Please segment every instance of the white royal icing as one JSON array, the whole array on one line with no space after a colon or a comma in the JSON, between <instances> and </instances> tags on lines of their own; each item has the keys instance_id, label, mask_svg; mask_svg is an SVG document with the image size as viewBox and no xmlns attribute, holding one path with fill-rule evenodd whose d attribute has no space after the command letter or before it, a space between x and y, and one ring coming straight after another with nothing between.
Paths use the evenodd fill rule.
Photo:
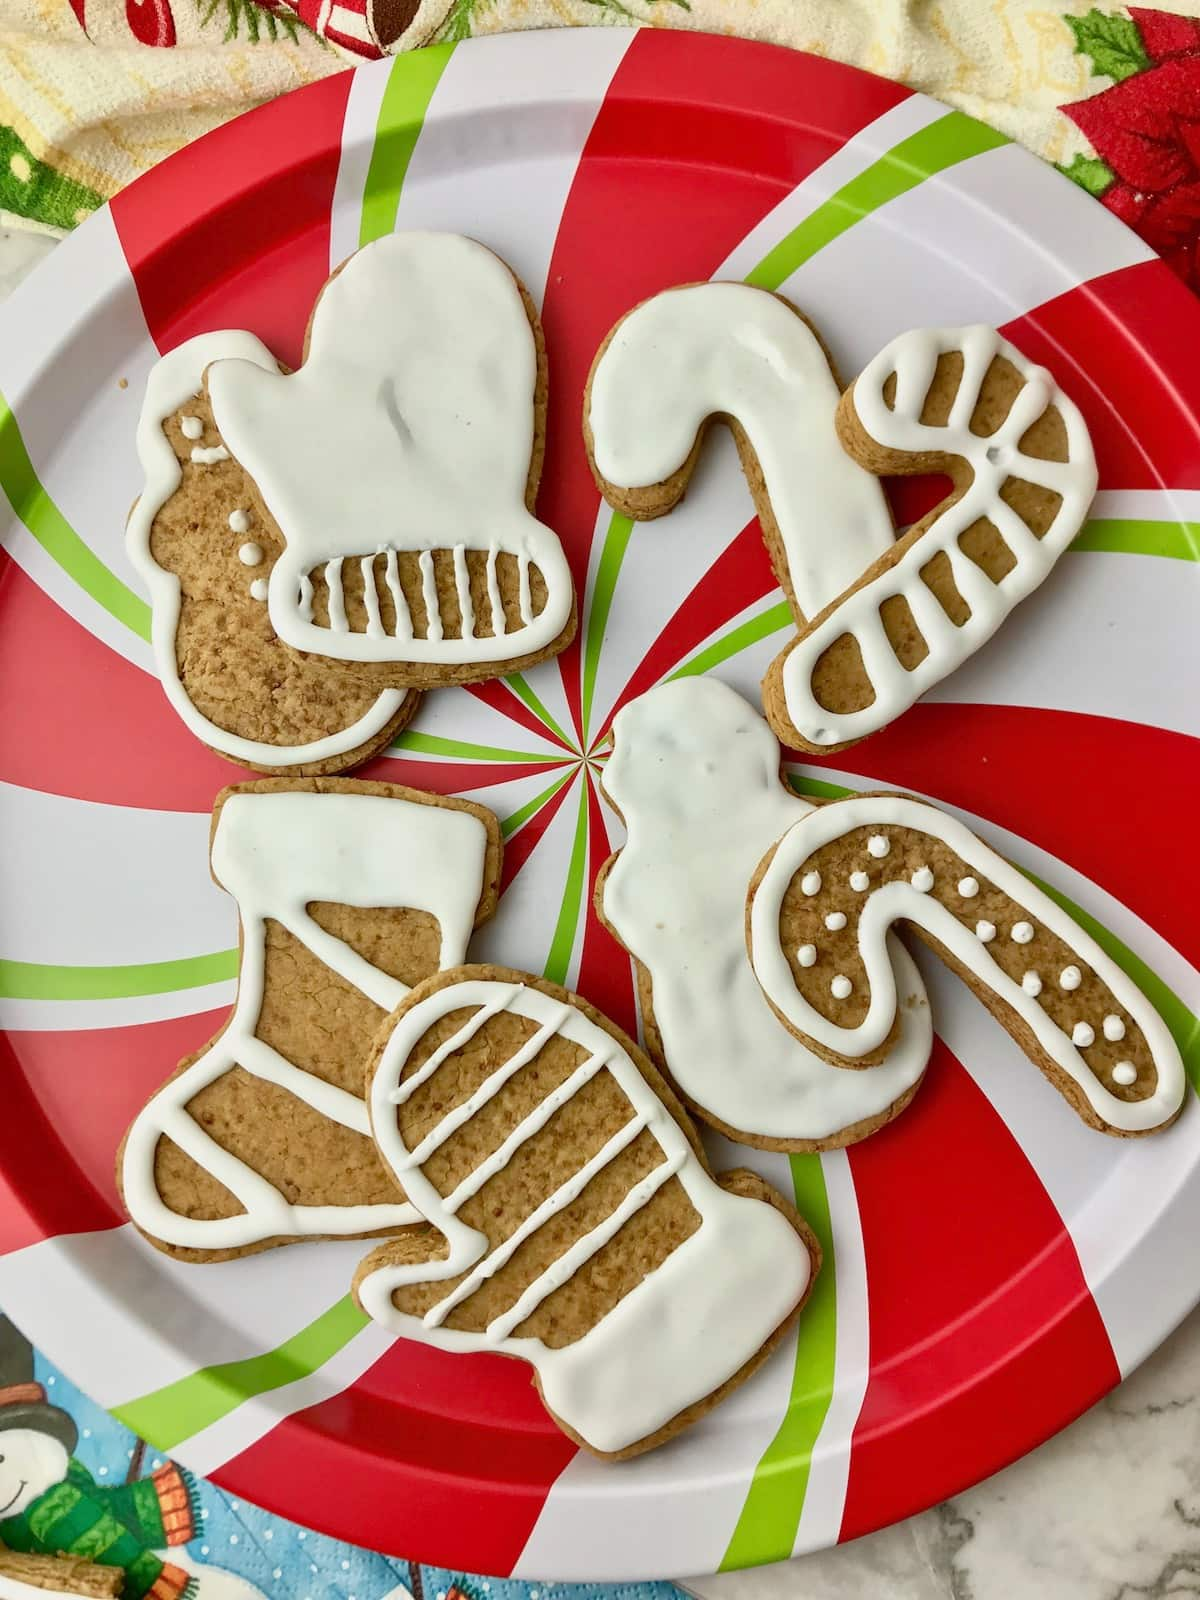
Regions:
<instances>
[{"instance_id":1,"label":"white royal icing","mask_svg":"<svg viewBox=\"0 0 1200 1600\"><path fill-rule=\"evenodd\" d=\"M1073 991L1079 987L1082 979L1082 975L1079 968L1072 964L1063 969L1059 975L1059 984L1062 989L1068 991Z\"/></svg>"},{"instance_id":2,"label":"white royal icing","mask_svg":"<svg viewBox=\"0 0 1200 1600\"><path fill-rule=\"evenodd\" d=\"M896 1019L898 1003L892 966L885 955L884 936L897 919L907 919L928 931L953 957L1016 1012L1047 1056L1080 1086L1094 1111L1113 1128L1133 1132L1155 1128L1176 1114L1187 1083L1178 1049L1162 1018L1128 976L1063 909L955 819L925 803L901 796L865 796L820 807L792 827L780 842L753 897L750 913L750 940L754 969L770 1000L798 1031L828 1050L855 1060L883 1046ZM1138 1101L1120 1101L1100 1082L1072 1042L1037 1001L1028 973L1020 985L1008 977L976 935L935 898L914 891L902 879L880 886L863 904L856 935L870 993L868 1012L857 1026L844 1028L828 1021L805 1000L795 983L779 937L779 912L792 877L813 852L856 827L887 824L934 836L1078 953L1140 1027L1154 1060L1157 1081L1153 1093Z\"/></svg>"},{"instance_id":3,"label":"white royal icing","mask_svg":"<svg viewBox=\"0 0 1200 1600\"><path fill-rule=\"evenodd\" d=\"M839 912L828 913L824 920L826 928L831 931L839 931L846 926L847 920L845 913Z\"/></svg>"},{"instance_id":4,"label":"white royal icing","mask_svg":"<svg viewBox=\"0 0 1200 1600\"><path fill-rule=\"evenodd\" d=\"M817 958L817 947L812 944L805 944L798 949L797 958L801 966L808 967L814 966Z\"/></svg>"},{"instance_id":5,"label":"white royal icing","mask_svg":"<svg viewBox=\"0 0 1200 1600\"><path fill-rule=\"evenodd\" d=\"M849 882L851 889L857 892L864 892L870 887L870 879L868 874L863 871L855 871L850 874Z\"/></svg>"},{"instance_id":6,"label":"white royal icing","mask_svg":"<svg viewBox=\"0 0 1200 1600\"><path fill-rule=\"evenodd\" d=\"M449 1249L441 1259L379 1268L359 1283L359 1299L371 1318L399 1334L454 1351L494 1350L524 1358L534 1366L548 1408L593 1448L612 1453L646 1438L735 1374L795 1308L812 1275L808 1250L786 1218L768 1202L726 1193L707 1173L684 1134L616 1040L572 1006L522 984L474 979L444 986L402 1016L386 1045L370 1088L371 1123L381 1153L425 1219L445 1237ZM488 1237L459 1220L457 1212L567 1100L600 1071L612 1076L628 1103L629 1117L598 1152L546 1198L503 1243L489 1249ZM671 1177L679 1181L702 1220L692 1234L580 1338L558 1349L514 1332L556 1288L572 1280ZM565 1207L644 1129L654 1135L664 1159L629 1191L614 1211L560 1254L481 1334L447 1328L445 1317L498 1271L528 1237ZM555 1034L583 1048L587 1057L451 1194L443 1196L423 1172L423 1163ZM395 1109L488 1019L503 1009L536 1022L539 1031L464 1103L443 1118L413 1151L405 1146ZM422 1035L440 1018L463 1007L477 1010L416 1073L401 1082L402 1069ZM397 1311L391 1296L406 1284L447 1281L467 1275L420 1317Z\"/></svg>"},{"instance_id":7,"label":"white royal icing","mask_svg":"<svg viewBox=\"0 0 1200 1600\"><path fill-rule=\"evenodd\" d=\"M886 836L876 834L869 837L867 844L868 852L873 858L882 859L890 853L890 843Z\"/></svg>"},{"instance_id":8,"label":"white royal icing","mask_svg":"<svg viewBox=\"0 0 1200 1600\"><path fill-rule=\"evenodd\" d=\"M1113 1067L1112 1074L1114 1082L1122 1086L1129 1086L1136 1082L1137 1072L1133 1064L1128 1062L1118 1062Z\"/></svg>"},{"instance_id":9,"label":"white royal icing","mask_svg":"<svg viewBox=\"0 0 1200 1600\"><path fill-rule=\"evenodd\" d=\"M921 1078L933 1044L930 1012L915 964L898 940L888 941L898 986L906 1000L901 1039L885 1064L866 1073L835 1069L796 1040L771 1012L751 971L744 938L746 888L763 854L811 806L781 784L779 745L764 720L735 692L715 679L695 677L661 685L623 707L614 721L614 749L603 774L604 788L624 818L629 836L605 879L604 916L652 977L654 1018L671 1075L691 1102L734 1130L785 1140L826 1140L887 1110Z\"/></svg>"},{"instance_id":10,"label":"white royal icing","mask_svg":"<svg viewBox=\"0 0 1200 1600\"><path fill-rule=\"evenodd\" d=\"M1031 942L1035 935L1035 929L1029 921L1018 921L1011 929L1011 939L1018 944L1026 944Z\"/></svg>"},{"instance_id":11,"label":"white royal icing","mask_svg":"<svg viewBox=\"0 0 1200 1600\"><path fill-rule=\"evenodd\" d=\"M358 907L397 906L426 911L439 921L441 967L457 966L463 960L483 889L488 833L480 817L461 809L355 792L267 792L232 794L221 807L212 847L213 873L238 904L243 937L236 1006L227 1028L187 1070L168 1082L142 1109L128 1134L122 1168L125 1203L132 1220L153 1237L183 1248L235 1249L278 1235L349 1235L411 1221L416 1216L410 1205L324 1206L290 1205L278 1190L211 1138L184 1109L197 1093L235 1066L284 1088L335 1123L365 1135L370 1133L365 1101L299 1068L254 1035L264 997L266 920L277 920L319 959L387 1013L396 1007L409 990L320 927L306 912L309 902L326 901ZM154 1152L165 1135L241 1201L245 1213L225 1219L191 1219L166 1207L154 1183Z\"/></svg>"},{"instance_id":12,"label":"white royal icing","mask_svg":"<svg viewBox=\"0 0 1200 1600\"><path fill-rule=\"evenodd\" d=\"M251 540L239 546L238 557L242 564L253 567L261 564L264 558L264 552L261 545Z\"/></svg>"},{"instance_id":13,"label":"white royal icing","mask_svg":"<svg viewBox=\"0 0 1200 1600\"><path fill-rule=\"evenodd\" d=\"M958 884L958 891L961 897L968 899L976 897L979 892L979 883L974 877L968 876L961 879Z\"/></svg>"},{"instance_id":14,"label":"white royal icing","mask_svg":"<svg viewBox=\"0 0 1200 1600\"><path fill-rule=\"evenodd\" d=\"M853 386L854 407L863 430L878 444L900 451L949 453L967 460L974 476L966 492L927 529L894 565L842 599L823 621L788 651L782 667L782 690L789 719L810 745L833 745L859 739L885 726L989 639L1013 607L1041 583L1080 529L1096 489L1097 476L1092 446L1082 415L1045 370L1034 365L990 327L914 330L898 336L869 363ZM812 676L824 651L846 633L855 636L875 699L862 710L837 713L819 704L812 689ZM1004 423L990 436L978 436L968 427L988 368L996 355L1008 359L1026 381ZM1010 475L1056 491L1063 499L1045 535L1038 539L999 494ZM991 520L1016 560L998 585L959 547L959 535L980 518ZM929 652L911 669L901 664L888 641L879 608L891 596L904 596ZM965 368L947 423L939 427L918 420L940 354L962 350ZM1021 453L1018 441L1051 403L1058 408L1067 430L1068 460L1059 464ZM939 550L948 558L954 581L971 614L960 627L952 621L920 574ZM886 405L882 390L893 372L897 378L894 409Z\"/></svg>"},{"instance_id":15,"label":"white royal icing","mask_svg":"<svg viewBox=\"0 0 1200 1600\"><path fill-rule=\"evenodd\" d=\"M1022 978L1022 988L1025 993L1036 998L1042 991L1043 985L1040 975L1033 971L1027 971Z\"/></svg>"},{"instance_id":16,"label":"white royal icing","mask_svg":"<svg viewBox=\"0 0 1200 1600\"><path fill-rule=\"evenodd\" d=\"M1102 1028L1105 1038L1112 1042L1118 1042L1124 1038L1126 1031L1125 1023L1120 1017L1114 1014L1108 1014L1103 1020Z\"/></svg>"},{"instance_id":17,"label":"white royal icing","mask_svg":"<svg viewBox=\"0 0 1200 1600\"><path fill-rule=\"evenodd\" d=\"M186 439L190 441L198 440L202 437L204 426L203 422L200 418L190 415L182 415L180 421L181 431Z\"/></svg>"},{"instance_id":18,"label":"white royal icing","mask_svg":"<svg viewBox=\"0 0 1200 1600\"><path fill-rule=\"evenodd\" d=\"M927 893L932 890L934 883L934 876L929 866L922 866L913 873L911 879L912 887L920 893Z\"/></svg>"},{"instance_id":19,"label":"white royal icing","mask_svg":"<svg viewBox=\"0 0 1200 1600\"><path fill-rule=\"evenodd\" d=\"M209 396L220 435L256 484L284 537L285 548L271 571L268 606L272 626L283 640L301 650L345 661L462 664L508 660L549 646L567 625L574 599L570 572L557 537L526 510L525 496L534 436L536 345L517 283L502 261L473 240L449 233L401 232L377 240L353 255L322 292L312 319L306 362L288 376L254 358L217 361L208 375ZM407 551L429 556L436 549L488 552L492 582L498 554L516 557L521 572L522 624L506 631L503 608L491 603L495 637L445 638L434 597L427 638L415 639L400 585L384 580L396 604L399 625L390 635L372 615L366 633L349 631L342 606L342 562ZM301 584L320 566L330 589L330 627L313 623ZM540 569L548 590L545 608L534 618L528 595L529 564Z\"/></svg>"},{"instance_id":20,"label":"white royal icing","mask_svg":"<svg viewBox=\"0 0 1200 1600\"><path fill-rule=\"evenodd\" d=\"M765 481L798 608L804 616L814 616L892 545L895 533L880 484L840 448L834 423L839 392L820 342L802 318L769 291L721 281L666 290L637 307L619 325L591 376L589 416L596 469L619 488L649 487L666 480L684 463L706 418L719 414L735 418L750 439Z\"/></svg>"},{"instance_id":21,"label":"white royal icing","mask_svg":"<svg viewBox=\"0 0 1200 1600\"><path fill-rule=\"evenodd\" d=\"M252 598L259 602L265 602L268 597L268 584L266 579L259 578L252 581L250 585L250 593Z\"/></svg>"},{"instance_id":22,"label":"white royal icing","mask_svg":"<svg viewBox=\"0 0 1200 1600\"><path fill-rule=\"evenodd\" d=\"M240 534L246 533L250 525L250 517L245 509L235 508L228 516L228 525L231 531Z\"/></svg>"},{"instance_id":23,"label":"white royal icing","mask_svg":"<svg viewBox=\"0 0 1200 1600\"><path fill-rule=\"evenodd\" d=\"M258 339L243 331L223 331L196 336L160 359L150 372L138 426L137 451L146 483L127 524L126 545L130 560L149 591L152 609L152 645L158 674L173 709L197 739L237 761L280 768L329 759L350 752L374 738L399 711L406 693L396 688L383 691L366 713L346 729L300 745L275 745L234 735L206 718L191 701L179 676L175 639L182 604L179 577L158 565L151 553L151 537L155 516L181 483L181 468L161 423L201 389L205 368L216 359L235 358L275 372L276 360Z\"/></svg>"}]
</instances>

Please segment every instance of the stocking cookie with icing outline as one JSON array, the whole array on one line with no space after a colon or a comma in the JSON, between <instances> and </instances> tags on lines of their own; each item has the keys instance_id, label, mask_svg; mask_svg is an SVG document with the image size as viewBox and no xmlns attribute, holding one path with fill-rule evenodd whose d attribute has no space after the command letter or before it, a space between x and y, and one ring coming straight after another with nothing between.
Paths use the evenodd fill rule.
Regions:
<instances>
[{"instance_id":1,"label":"stocking cookie with icing outline","mask_svg":"<svg viewBox=\"0 0 1200 1600\"><path fill-rule=\"evenodd\" d=\"M586 1002L551 983L502 968L479 966L439 975L416 988L385 1025L369 1077L370 1122L382 1156L427 1221L371 1252L354 1277L355 1297L369 1316L399 1335L454 1352L493 1350L529 1361L543 1402L560 1428L595 1456L620 1459L651 1449L699 1418L757 1368L799 1315L820 1265L820 1247L794 1208L756 1175L740 1169L713 1177L690 1120L636 1045Z\"/></svg>"},{"instance_id":2,"label":"stocking cookie with icing outline","mask_svg":"<svg viewBox=\"0 0 1200 1600\"><path fill-rule=\"evenodd\" d=\"M990 327L912 331L900 336L876 356L842 398L837 413L838 434L848 455L876 474L947 473L953 492L811 619L771 665L763 682L764 709L778 737L795 748L838 751L887 725L988 641L1014 606L1038 586L1082 529L1098 480L1091 443L1083 417L1046 370L1034 365Z\"/></svg>"},{"instance_id":3,"label":"stocking cookie with icing outline","mask_svg":"<svg viewBox=\"0 0 1200 1600\"><path fill-rule=\"evenodd\" d=\"M897 794L866 794L828 803L794 825L764 858L750 887L746 936L755 973L777 1016L811 1048L842 1067L865 1068L887 1056L897 1029L896 989L883 944L892 926L902 922L930 946L966 982L1086 1123L1100 1131L1128 1138L1168 1126L1180 1112L1187 1085L1182 1060L1170 1030L1139 988L1066 911L956 819L923 801Z\"/></svg>"},{"instance_id":4,"label":"stocking cookie with icing outline","mask_svg":"<svg viewBox=\"0 0 1200 1600\"><path fill-rule=\"evenodd\" d=\"M188 1261L220 1260L306 1239L361 1237L389 1231L415 1218L371 1144L362 1073L377 1028L413 985L442 968L462 962L472 928L492 914L498 893L501 842L495 817L480 805L386 784L334 779L271 779L226 788L214 805L211 850L213 876L238 902L241 937L238 992L234 1010L215 1038L181 1064L134 1120L117 1155L118 1186L133 1224L162 1251Z\"/></svg>"}]
</instances>

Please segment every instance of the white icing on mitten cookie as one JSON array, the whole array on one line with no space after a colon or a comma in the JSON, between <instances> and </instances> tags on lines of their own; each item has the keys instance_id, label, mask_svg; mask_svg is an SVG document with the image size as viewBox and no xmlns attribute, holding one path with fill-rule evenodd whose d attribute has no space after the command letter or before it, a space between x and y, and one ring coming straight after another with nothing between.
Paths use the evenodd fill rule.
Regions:
<instances>
[{"instance_id":1,"label":"white icing on mitten cookie","mask_svg":"<svg viewBox=\"0 0 1200 1600\"><path fill-rule=\"evenodd\" d=\"M1102 1131L1138 1135L1166 1125L1179 1113L1187 1084L1179 1051L1165 1023L1138 987L1072 917L960 822L927 803L901 795L869 794L829 803L792 826L764 862L750 896L749 941L754 970L771 1004L791 1029L831 1058L858 1067L886 1052L897 1024L898 996L884 941L894 923L906 922L955 968L1085 1120Z\"/></svg>"},{"instance_id":2,"label":"white icing on mitten cookie","mask_svg":"<svg viewBox=\"0 0 1200 1600\"><path fill-rule=\"evenodd\" d=\"M893 545L893 526L879 483L840 448L834 424L839 391L821 342L801 315L774 293L743 284L719 282L672 288L645 301L617 324L596 360L589 384L585 431L594 468L606 498L633 516L656 516L670 510L686 490L707 421L718 418L732 424L771 556L800 617L813 617ZM626 491L649 491L641 505Z\"/></svg>"},{"instance_id":3,"label":"white icing on mitten cookie","mask_svg":"<svg viewBox=\"0 0 1200 1600\"><path fill-rule=\"evenodd\" d=\"M548 1410L574 1437L598 1454L629 1453L657 1442L739 1374L780 1334L806 1295L820 1253L763 1182L744 1172L713 1179L684 1126L658 1096L648 1064L638 1065L620 1036L566 993L496 968L467 968L459 981L432 981L396 1019L369 1086L370 1120L380 1151L429 1224L369 1256L354 1280L357 1297L370 1316L398 1334L456 1352L491 1350L529 1360Z\"/></svg>"},{"instance_id":4,"label":"white icing on mitten cookie","mask_svg":"<svg viewBox=\"0 0 1200 1600\"><path fill-rule=\"evenodd\" d=\"M778 1148L831 1147L860 1138L911 1097L925 1069L932 1045L932 1025L924 988L911 958L898 939L889 939L889 955L905 1004L902 1037L884 1065L862 1073L841 1072L796 1040L771 1012L751 969L744 940L746 886L764 852L812 807L781 782L779 745L760 715L732 690L713 678L688 677L653 689L621 709L614 722L614 750L604 769L603 788L624 819L629 837L600 880L597 896L600 915L647 974L652 1003L646 1029L676 1087L698 1116L738 1138Z\"/></svg>"},{"instance_id":5,"label":"white icing on mitten cookie","mask_svg":"<svg viewBox=\"0 0 1200 1600\"><path fill-rule=\"evenodd\" d=\"M839 748L881 729L988 641L1014 606L1040 584L1082 528L1098 478L1090 438L1081 414L1048 374L987 326L905 332L876 356L846 394L839 417L846 446L875 471L893 473L949 472L955 483L953 495L906 535L775 660L764 683L765 702L772 725L785 742L818 750Z\"/></svg>"},{"instance_id":6,"label":"white icing on mitten cookie","mask_svg":"<svg viewBox=\"0 0 1200 1600\"><path fill-rule=\"evenodd\" d=\"M485 247L459 235L415 232L382 237L353 255L325 286L314 310L304 364L285 376L253 360L221 360L208 371L208 392L222 440L258 486L286 544L270 575L266 602L275 632L294 648L348 663L484 667L551 649L572 621L574 587L559 540L526 509L534 446L539 354L520 287L507 267ZM421 600L415 610L396 570L401 555L420 558ZM516 621L505 614L501 573L508 562L518 575ZM437 554L453 590L453 605L439 591ZM327 614L314 616L314 590L323 596ZM472 557L487 577L472 583Z\"/></svg>"}]
</instances>

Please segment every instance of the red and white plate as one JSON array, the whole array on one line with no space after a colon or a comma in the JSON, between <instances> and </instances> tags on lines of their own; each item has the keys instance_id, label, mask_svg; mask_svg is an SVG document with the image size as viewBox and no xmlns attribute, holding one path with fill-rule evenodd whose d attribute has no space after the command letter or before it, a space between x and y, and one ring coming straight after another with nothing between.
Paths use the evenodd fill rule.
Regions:
<instances>
[{"instance_id":1,"label":"red and white plate","mask_svg":"<svg viewBox=\"0 0 1200 1600\"><path fill-rule=\"evenodd\" d=\"M433 49L331 78L224 128L159 167L80 229L0 311L0 485L7 496L0 589L0 1094L0 1305L82 1386L161 1450L252 1500L346 1539L460 1569L566 1578L642 1578L763 1562L851 1537L935 1502L1044 1440L1129 1372L1199 1297L1200 1108L1155 1139L1114 1141L1085 1129L960 984L929 968L940 1042L924 1088L897 1124L857 1148L820 1157L752 1156L823 1234L830 1262L796 1336L730 1402L669 1447L617 1468L582 1457L545 1419L521 1364L395 1342L365 1324L346 1294L360 1245L317 1245L200 1269L171 1263L121 1221L112 1173L119 1135L146 1094L213 1031L233 996L236 910L207 877L208 808L233 771L185 733L153 677L147 601L123 551L123 520L139 485L133 432L144 378L157 356L200 330L247 326L294 363L312 299L332 267L361 243L399 226L463 230L498 250L541 300L551 365L551 411L540 515L559 532L575 568L583 615L577 646L523 678L431 694L413 728L365 774L482 799L503 818L508 844L503 905L473 951L574 985L628 1027L636 1023L629 963L591 913L591 885L621 831L596 783L613 711L678 671L713 671L749 695L789 627L728 438L714 437L685 507L665 521L634 529L599 502L579 437L580 394L593 353L615 318L660 287L719 275L781 289L815 319L847 374L910 325L987 321L1052 370L1084 410L1100 456L1101 490L1089 527L1046 584L966 668L887 731L802 777L819 788L894 785L935 797L1064 898L1161 1007L1200 1082L1200 861L1194 817L1200 785L1200 303L1102 206L993 132L904 88L818 59L706 36L606 30L513 36Z\"/></svg>"}]
</instances>

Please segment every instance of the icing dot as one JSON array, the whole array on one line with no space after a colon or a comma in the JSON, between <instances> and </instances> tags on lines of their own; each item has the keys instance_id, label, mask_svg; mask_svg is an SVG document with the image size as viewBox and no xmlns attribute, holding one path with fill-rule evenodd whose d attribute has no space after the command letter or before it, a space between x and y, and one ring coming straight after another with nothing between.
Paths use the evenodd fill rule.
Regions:
<instances>
[{"instance_id":1,"label":"icing dot","mask_svg":"<svg viewBox=\"0 0 1200 1600\"><path fill-rule=\"evenodd\" d=\"M927 866L922 866L913 873L910 881L913 888L922 893L931 891L935 879L932 872Z\"/></svg>"},{"instance_id":2,"label":"icing dot","mask_svg":"<svg viewBox=\"0 0 1200 1600\"><path fill-rule=\"evenodd\" d=\"M815 869L804 875L801 881L802 892L807 896L815 896L821 888L821 874Z\"/></svg>"},{"instance_id":3,"label":"icing dot","mask_svg":"<svg viewBox=\"0 0 1200 1600\"><path fill-rule=\"evenodd\" d=\"M992 941L996 935L996 925L984 919L976 923L975 931L978 938L985 943Z\"/></svg>"},{"instance_id":4,"label":"icing dot","mask_svg":"<svg viewBox=\"0 0 1200 1600\"><path fill-rule=\"evenodd\" d=\"M1036 998L1042 992L1042 981L1039 975L1033 971L1027 971L1022 978L1022 988L1025 993Z\"/></svg>"},{"instance_id":5,"label":"icing dot","mask_svg":"<svg viewBox=\"0 0 1200 1600\"><path fill-rule=\"evenodd\" d=\"M1080 1021L1074 1024L1071 1035L1072 1043L1080 1047L1086 1047L1092 1045L1095 1041L1095 1029L1085 1021Z\"/></svg>"},{"instance_id":6,"label":"icing dot","mask_svg":"<svg viewBox=\"0 0 1200 1600\"><path fill-rule=\"evenodd\" d=\"M1035 931L1033 925L1027 921L1022 921L1015 924L1011 931L1011 938L1019 944L1026 944L1032 941Z\"/></svg>"},{"instance_id":7,"label":"icing dot","mask_svg":"<svg viewBox=\"0 0 1200 1600\"><path fill-rule=\"evenodd\" d=\"M850 978L839 974L832 979L831 986L831 992L836 999L846 999L851 993L853 988Z\"/></svg>"},{"instance_id":8,"label":"icing dot","mask_svg":"<svg viewBox=\"0 0 1200 1600\"><path fill-rule=\"evenodd\" d=\"M1102 1027L1104 1036L1107 1040L1115 1042L1124 1038L1126 1030L1123 1020L1115 1014L1108 1014L1103 1020Z\"/></svg>"},{"instance_id":9,"label":"icing dot","mask_svg":"<svg viewBox=\"0 0 1200 1600\"><path fill-rule=\"evenodd\" d=\"M839 931L845 927L847 922L847 918L845 914L840 912L832 912L825 916L824 920L826 928L832 931Z\"/></svg>"},{"instance_id":10,"label":"icing dot","mask_svg":"<svg viewBox=\"0 0 1200 1600\"><path fill-rule=\"evenodd\" d=\"M858 892L865 892L869 887L870 882L868 874L863 871L855 871L850 876L849 882L852 889Z\"/></svg>"},{"instance_id":11,"label":"icing dot","mask_svg":"<svg viewBox=\"0 0 1200 1600\"><path fill-rule=\"evenodd\" d=\"M250 586L250 591L251 597L257 601L266 601L268 594L268 583L266 579L258 578L253 581Z\"/></svg>"},{"instance_id":12,"label":"icing dot","mask_svg":"<svg viewBox=\"0 0 1200 1600\"><path fill-rule=\"evenodd\" d=\"M1137 1069L1131 1062L1123 1061L1115 1064L1112 1070L1112 1076L1115 1083L1122 1086L1129 1086L1135 1083L1137 1078Z\"/></svg>"},{"instance_id":13,"label":"icing dot","mask_svg":"<svg viewBox=\"0 0 1200 1600\"><path fill-rule=\"evenodd\" d=\"M960 880L957 886L960 896L969 899L979 895L979 882L973 877L968 876Z\"/></svg>"},{"instance_id":14,"label":"icing dot","mask_svg":"<svg viewBox=\"0 0 1200 1600\"><path fill-rule=\"evenodd\" d=\"M242 535L249 530L250 519L246 509L236 509L229 514L228 525L231 531Z\"/></svg>"},{"instance_id":15,"label":"icing dot","mask_svg":"<svg viewBox=\"0 0 1200 1600\"><path fill-rule=\"evenodd\" d=\"M1061 988L1068 991L1072 991L1078 988L1081 982L1082 975L1078 966L1070 965L1063 969L1059 976L1059 983Z\"/></svg>"},{"instance_id":16,"label":"icing dot","mask_svg":"<svg viewBox=\"0 0 1200 1600\"><path fill-rule=\"evenodd\" d=\"M238 558L244 565L253 567L261 564L264 554L261 546L255 542L248 542L239 547Z\"/></svg>"},{"instance_id":17,"label":"icing dot","mask_svg":"<svg viewBox=\"0 0 1200 1600\"><path fill-rule=\"evenodd\" d=\"M229 451L222 445L211 447L194 446L191 452L191 459L193 463L206 465L212 464L230 459Z\"/></svg>"},{"instance_id":18,"label":"icing dot","mask_svg":"<svg viewBox=\"0 0 1200 1600\"><path fill-rule=\"evenodd\" d=\"M804 944L797 950L797 960L800 966L807 968L811 967L815 964L817 957L817 950L814 944Z\"/></svg>"},{"instance_id":19,"label":"icing dot","mask_svg":"<svg viewBox=\"0 0 1200 1600\"><path fill-rule=\"evenodd\" d=\"M883 858L890 852L890 843L886 836L876 834L869 837L867 844L868 853L875 858Z\"/></svg>"},{"instance_id":20,"label":"icing dot","mask_svg":"<svg viewBox=\"0 0 1200 1600\"><path fill-rule=\"evenodd\" d=\"M201 419L190 415L181 416L180 423L181 431L186 439L193 440L199 439L203 433L203 423Z\"/></svg>"}]
</instances>

